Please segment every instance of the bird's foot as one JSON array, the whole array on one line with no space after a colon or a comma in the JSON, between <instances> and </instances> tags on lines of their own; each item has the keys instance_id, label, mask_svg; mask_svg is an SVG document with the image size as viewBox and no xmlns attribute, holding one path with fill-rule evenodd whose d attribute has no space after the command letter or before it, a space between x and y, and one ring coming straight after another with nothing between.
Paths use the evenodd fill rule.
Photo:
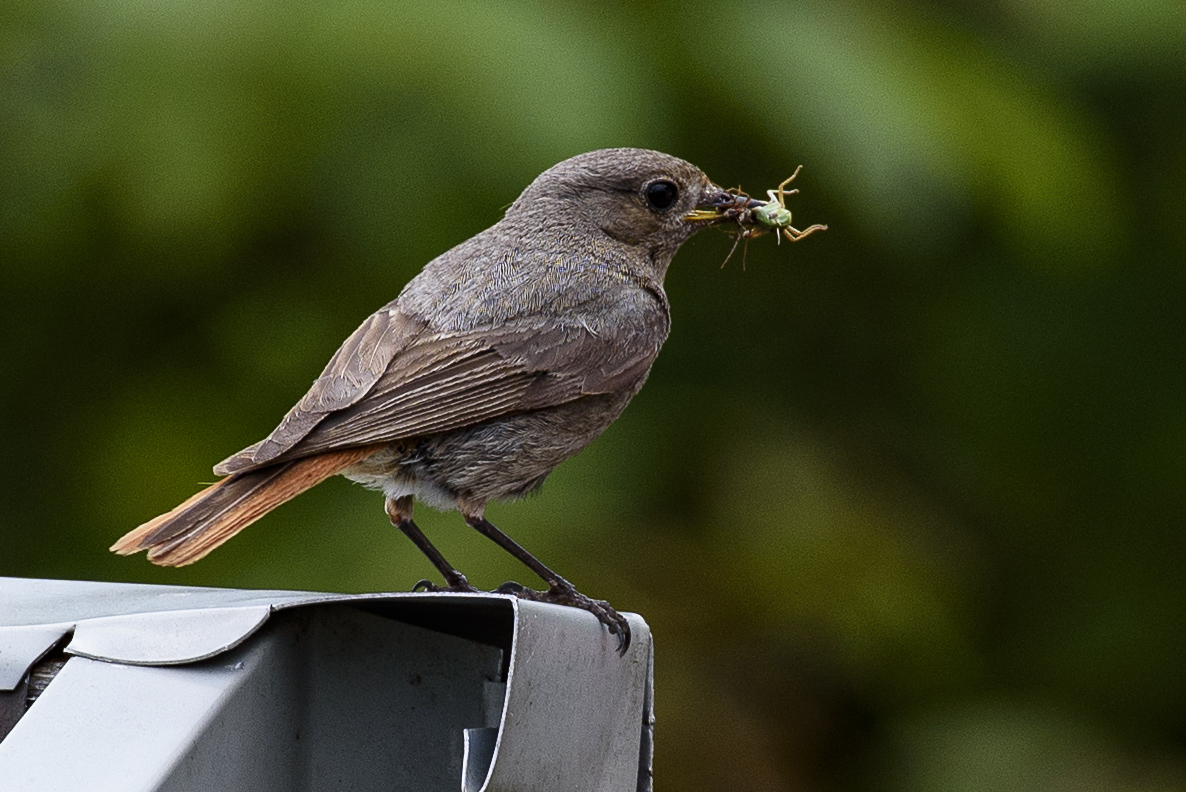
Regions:
<instances>
[{"instance_id":1,"label":"bird's foot","mask_svg":"<svg viewBox=\"0 0 1186 792\"><path fill-rule=\"evenodd\" d=\"M446 576L446 587L439 586L427 579L421 579L412 588L413 593L421 591L436 593L481 593L481 590L471 585L463 574L455 571L454 575Z\"/></svg>"},{"instance_id":2,"label":"bird's foot","mask_svg":"<svg viewBox=\"0 0 1186 792\"><path fill-rule=\"evenodd\" d=\"M592 599L582 594L570 583L564 580L551 582L548 590L542 591L534 590L513 581L506 582L494 590L495 593L512 594L521 599L563 605L588 611L596 617L618 641L618 653L623 656L629 647L631 640L631 631L628 621L623 617L606 601Z\"/></svg>"}]
</instances>

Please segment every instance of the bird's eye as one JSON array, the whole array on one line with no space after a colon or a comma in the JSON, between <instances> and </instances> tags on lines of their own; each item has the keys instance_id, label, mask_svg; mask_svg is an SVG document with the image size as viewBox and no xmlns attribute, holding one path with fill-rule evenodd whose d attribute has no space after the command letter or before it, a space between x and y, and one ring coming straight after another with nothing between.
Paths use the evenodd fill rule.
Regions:
<instances>
[{"instance_id":1,"label":"bird's eye","mask_svg":"<svg viewBox=\"0 0 1186 792\"><path fill-rule=\"evenodd\" d=\"M651 208L660 211L667 210L675 204L679 197L679 189L673 182L665 180L660 180L650 183L645 189L645 197Z\"/></svg>"}]
</instances>

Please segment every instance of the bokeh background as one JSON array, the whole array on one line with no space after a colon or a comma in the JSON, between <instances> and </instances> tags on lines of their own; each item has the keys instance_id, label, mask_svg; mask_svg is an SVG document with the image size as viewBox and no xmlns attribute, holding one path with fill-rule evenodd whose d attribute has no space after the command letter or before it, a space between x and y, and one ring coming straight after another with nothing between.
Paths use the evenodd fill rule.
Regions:
<instances>
[{"instance_id":1,"label":"bokeh background","mask_svg":"<svg viewBox=\"0 0 1186 792\"><path fill-rule=\"evenodd\" d=\"M535 175L566 156L605 146L649 146L690 159L721 184L760 194L804 164L791 204L798 226L825 221L831 230L794 245L759 238L721 267L732 240L706 231L683 248L668 276L674 331L642 394L599 442L555 473L539 497L490 509L492 519L588 592L645 615L657 638L657 782L659 790L1186 790L1186 320L1186 6L1176 0L605 3L510 0L498 3L27 0L0 6L0 575L344 591L401 590L432 570L386 520L378 496L336 479L284 507L197 566L167 571L105 551L118 535L193 493L215 462L266 434L315 377L341 340L434 256L492 223ZM421 526L479 584L531 579L455 516L420 510Z\"/></svg>"}]
</instances>

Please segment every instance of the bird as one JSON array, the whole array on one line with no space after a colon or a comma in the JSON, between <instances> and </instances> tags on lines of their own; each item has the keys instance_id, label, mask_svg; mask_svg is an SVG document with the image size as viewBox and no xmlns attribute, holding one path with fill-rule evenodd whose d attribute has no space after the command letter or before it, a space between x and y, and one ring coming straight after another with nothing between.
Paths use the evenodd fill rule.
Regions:
<instances>
[{"instance_id":1,"label":"bird","mask_svg":"<svg viewBox=\"0 0 1186 792\"><path fill-rule=\"evenodd\" d=\"M383 493L388 519L424 553L445 580L444 588L422 580L415 588L436 591L477 591L442 555L413 521L414 501L460 513L466 523L521 561L548 586L541 592L510 582L495 591L580 608L596 616L625 652L630 642L630 624L605 601L590 599L484 517L486 504L533 494L558 465L585 448L615 420L641 388L670 330L671 312L663 281L679 246L704 227L733 223L764 203L721 188L690 162L660 152L634 148L599 149L567 159L538 175L495 224L430 261L393 300L368 317L343 343L310 388L267 437L224 460L213 469L219 480L167 512L126 533L110 550L125 555L146 550L149 562L178 567L200 559L272 509L336 474Z\"/></svg>"}]
</instances>

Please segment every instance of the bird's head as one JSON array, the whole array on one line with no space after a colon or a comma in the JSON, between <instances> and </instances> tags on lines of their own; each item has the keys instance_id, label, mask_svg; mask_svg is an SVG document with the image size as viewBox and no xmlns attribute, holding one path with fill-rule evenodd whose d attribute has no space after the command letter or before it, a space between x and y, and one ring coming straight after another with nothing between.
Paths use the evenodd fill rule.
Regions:
<instances>
[{"instance_id":1,"label":"bird's head","mask_svg":"<svg viewBox=\"0 0 1186 792\"><path fill-rule=\"evenodd\" d=\"M642 249L653 262L660 279L679 246L702 227L730 221L740 209L763 203L722 189L691 163L669 155L645 149L620 148L598 150L567 159L539 175L508 210L506 220L541 233L583 234L601 238L602 242Z\"/></svg>"}]
</instances>

